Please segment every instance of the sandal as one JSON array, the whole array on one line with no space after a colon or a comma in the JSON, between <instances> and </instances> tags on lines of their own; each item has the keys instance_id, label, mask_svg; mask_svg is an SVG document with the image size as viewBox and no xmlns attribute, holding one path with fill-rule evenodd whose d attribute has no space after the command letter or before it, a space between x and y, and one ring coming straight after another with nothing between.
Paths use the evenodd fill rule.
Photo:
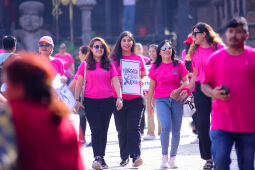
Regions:
<instances>
[{"instance_id":1,"label":"sandal","mask_svg":"<svg viewBox=\"0 0 255 170\"><path fill-rule=\"evenodd\" d=\"M212 170L213 168L213 161L206 161L206 163L203 168L205 170Z\"/></svg>"}]
</instances>

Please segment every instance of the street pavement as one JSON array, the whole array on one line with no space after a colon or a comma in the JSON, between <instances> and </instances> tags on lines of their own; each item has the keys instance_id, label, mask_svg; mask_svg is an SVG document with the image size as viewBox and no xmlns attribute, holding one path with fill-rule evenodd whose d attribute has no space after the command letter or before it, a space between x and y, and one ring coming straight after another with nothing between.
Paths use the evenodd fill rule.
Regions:
<instances>
[{"instance_id":1,"label":"street pavement","mask_svg":"<svg viewBox=\"0 0 255 170\"><path fill-rule=\"evenodd\" d=\"M161 148L160 139L158 135L156 140L148 141L142 140L141 147L141 157L143 160L143 165L137 168L132 167L132 158L129 163L126 167L119 167L120 160L119 153L119 148L117 134L115 127L113 115L112 117L108 133L108 139L105 158L106 162L110 169L115 170L130 170L134 169L145 170L160 170L161 158ZM191 128L189 126L189 122L191 122L191 118L184 117L183 120L181 132L181 136L180 143L176 160L177 165L179 170L202 170L205 163L205 161L200 158L199 148L198 144L190 144L196 137L192 132ZM93 155L92 147L81 147L82 156L87 168L88 169L92 169ZM231 156L232 162L230 168L232 170L238 170L236 155L235 151L233 148ZM91 137L89 127L86 131L86 142L90 141ZM146 129L145 134L146 136Z\"/></svg>"}]
</instances>

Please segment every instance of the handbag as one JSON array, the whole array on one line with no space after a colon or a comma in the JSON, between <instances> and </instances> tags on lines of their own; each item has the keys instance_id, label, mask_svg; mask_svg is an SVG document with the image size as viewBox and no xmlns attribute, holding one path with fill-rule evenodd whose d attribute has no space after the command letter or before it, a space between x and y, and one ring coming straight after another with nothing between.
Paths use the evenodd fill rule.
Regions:
<instances>
[{"instance_id":1,"label":"handbag","mask_svg":"<svg viewBox=\"0 0 255 170\"><path fill-rule=\"evenodd\" d=\"M193 96L189 96L186 100L185 102L184 100L183 107L183 116L186 117L192 117L193 115L196 111L195 104L194 106L193 100Z\"/></svg>"}]
</instances>

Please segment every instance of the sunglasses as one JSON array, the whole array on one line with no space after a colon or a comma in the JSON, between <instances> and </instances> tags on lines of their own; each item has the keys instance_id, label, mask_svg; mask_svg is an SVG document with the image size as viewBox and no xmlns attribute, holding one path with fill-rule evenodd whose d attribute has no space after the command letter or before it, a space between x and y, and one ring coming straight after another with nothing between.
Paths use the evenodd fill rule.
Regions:
<instances>
[{"instance_id":1,"label":"sunglasses","mask_svg":"<svg viewBox=\"0 0 255 170\"><path fill-rule=\"evenodd\" d=\"M192 35L193 37L197 37L195 36L199 33L204 33L200 31L201 32L193 32Z\"/></svg>"},{"instance_id":2,"label":"sunglasses","mask_svg":"<svg viewBox=\"0 0 255 170\"><path fill-rule=\"evenodd\" d=\"M173 48L170 46L162 46L161 49L162 51L166 51L166 49L170 49L169 50Z\"/></svg>"},{"instance_id":3,"label":"sunglasses","mask_svg":"<svg viewBox=\"0 0 255 170\"><path fill-rule=\"evenodd\" d=\"M96 50L100 48L100 49L104 49L104 45L94 45L94 47Z\"/></svg>"},{"instance_id":4,"label":"sunglasses","mask_svg":"<svg viewBox=\"0 0 255 170\"><path fill-rule=\"evenodd\" d=\"M48 48L52 45L48 44L39 44L39 47L42 48L45 46L47 48Z\"/></svg>"}]
</instances>

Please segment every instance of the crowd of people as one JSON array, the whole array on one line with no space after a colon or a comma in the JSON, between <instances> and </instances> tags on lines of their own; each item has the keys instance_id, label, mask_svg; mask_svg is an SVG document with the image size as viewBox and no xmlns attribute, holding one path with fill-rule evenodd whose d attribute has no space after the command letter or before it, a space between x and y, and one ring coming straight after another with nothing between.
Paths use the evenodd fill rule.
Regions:
<instances>
[{"instance_id":1,"label":"crowd of people","mask_svg":"<svg viewBox=\"0 0 255 170\"><path fill-rule=\"evenodd\" d=\"M125 31L120 34L112 50L103 38L97 36L91 40L88 46L81 46L79 50L80 64L76 73L74 67L74 58L67 52L65 43L59 46L59 53L52 57L54 45L53 39L48 36L41 37L38 41L38 54L27 52L16 52L16 38L12 36L5 36L2 41L4 50L0 57L1 92L0 97L0 140L0 169L19 169L23 170L46 169L80 170L86 168L81 156L80 148L85 142L86 120L90 127L94 160L91 165L93 169L109 169L104 157L107 144L107 136L110 120L113 114L117 131L120 153L120 166L124 167L128 165L131 158L133 167L139 167L144 163L141 154L141 136L144 135L143 140L156 140L155 130L154 115L156 113L158 121L157 133L160 137L162 155L161 168L177 168L176 160L179 145L183 114L183 104L189 95L193 95L196 111L192 116L198 136L200 155L205 162L203 169L228 170L231 162L230 155L232 147L235 143L237 155L239 170L254 170L255 142L255 115L251 106L255 103L255 75L255 49L244 44L249 35L247 20L241 16L231 20L226 27L226 45L210 25L200 22L196 24L185 42L186 46L182 53L182 60L178 59L176 51L171 40L164 40L159 44L150 44L148 50L148 56L144 56L142 44L136 42L135 38L131 32ZM149 89L145 90L138 94L128 94L123 91L122 66L120 62L124 61L134 61L139 63L139 79L137 83L140 88L149 80ZM72 111L65 104L60 98L52 83L57 74L73 93L76 104ZM80 136L78 141L76 131L69 117L72 112L78 113L80 117ZM145 121L148 129L146 136L144 133ZM170 134L171 132L171 148L169 153ZM145 70L149 65L150 71Z\"/></svg>"}]
</instances>

